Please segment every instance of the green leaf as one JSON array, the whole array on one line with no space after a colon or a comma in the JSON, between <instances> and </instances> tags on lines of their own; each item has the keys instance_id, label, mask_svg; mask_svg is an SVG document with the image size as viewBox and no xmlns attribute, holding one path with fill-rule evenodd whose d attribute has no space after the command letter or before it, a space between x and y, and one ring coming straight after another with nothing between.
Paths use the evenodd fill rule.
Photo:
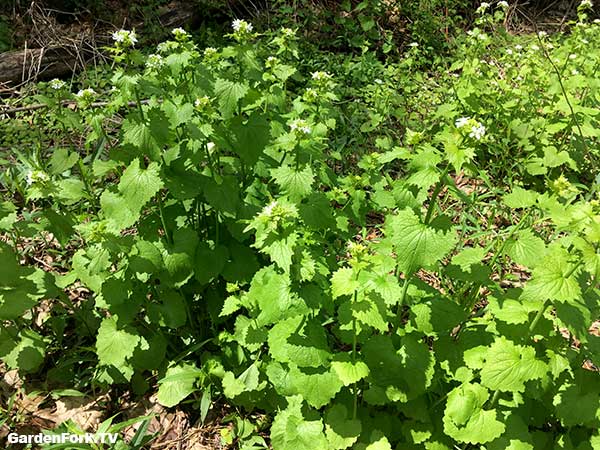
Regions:
<instances>
[{"instance_id":1,"label":"green leaf","mask_svg":"<svg viewBox=\"0 0 600 450\"><path fill-rule=\"evenodd\" d=\"M397 215L389 216L386 220L384 228L386 236L392 244L396 253L399 269L405 273L412 274L420 268L430 269L440 260L449 253L456 243L456 234L452 231L437 230L430 226L422 223L412 210L406 209L401 211Z\"/></svg>"},{"instance_id":2,"label":"green leaf","mask_svg":"<svg viewBox=\"0 0 600 450\"><path fill-rule=\"evenodd\" d=\"M310 166L306 165L304 168L298 171L290 166L282 166L271 170L271 174L282 193L288 196L293 201L299 201L308 196L312 193L312 185L314 181L314 175Z\"/></svg>"},{"instance_id":3,"label":"green leaf","mask_svg":"<svg viewBox=\"0 0 600 450\"><path fill-rule=\"evenodd\" d=\"M585 374L579 378L576 383L566 383L559 387L558 392L554 395L553 404L556 409L556 414L564 427L589 426L596 428L600 420L600 393L597 384L597 373L591 375Z\"/></svg>"},{"instance_id":4,"label":"green leaf","mask_svg":"<svg viewBox=\"0 0 600 450\"><path fill-rule=\"evenodd\" d=\"M520 230L511 237L506 243L505 252L514 262L534 269L542 259L546 249L544 241L529 230Z\"/></svg>"},{"instance_id":5,"label":"green leaf","mask_svg":"<svg viewBox=\"0 0 600 450\"><path fill-rule=\"evenodd\" d=\"M18 369L23 372L34 372L40 367L44 360L46 344L42 336L31 330L24 330L20 332L13 328L4 326L0 330L0 359L11 369Z\"/></svg>"},{"instance_id":6,"label":"green leaf","mask_svg":"<svg viewBox=\"0 0 600 450\"><path fill-rule=\"evenodd\" d=\"M500 295L492 295L488 297L488 307L496 319L509 324L524 324L530 322L529 314L534 311L536 311L543 305L538 302L525 302L511 297L507 294L506 296Z\"/></svg>"},{"instance_id":7,"label":"green leaf","mask_svg":"<svg viewBox=\"0 0 600 450\"><path fill-rule=\"evenodd\" d=\"M350 355L344 354L337 354L335 360L330 365L345 386L348 386L353 384L368 376L370 372L368 365L361 361L352 362L350 359Z\"/></svg>"},{"instance_id":8,"label":"green leaf","mask_svg":"<svg viewBox=\"0 0 600 450\"><path fill-rule=\"evenodd\" d=\"M117 326L117 321L115 317L104 318L98 331L96 343L96 350L100 365L115 366L127 380L130 380L133 372L128 361L133 355L136 348L140 342L140 337L129 328L121 329Z\"/></svg>"},{"instance_id":9,"label":"green leaf","mask_svg":"<svg viewBox=\"0 0 600 450\"><path fill-rule=\"evenodd\" d=\"M286 409L279 412L274 419L271 431L271 442L274 450L303 450L326 449L328 445L323 430L323 424L321 420L306 421L301 411L302 405L302 398L299 396L287 397L288 405Z\"/></svg>"},{"instance_id":10,"label":"green leaf","mask_svg":"<svg viewBox=\"0 0 600 450\"><path fill-rule=\"evenodd\" d=\"M486 254L486 250L481 247L466 247L459 253L452 258L451 263L460 267L463 271L470 272L472 267L478 264L482 261Z\"/></svg>"},{"instance_id":11,"label":"green leaf","mask_svg":"<svg viewBox=\"0 0 600 450\"><path fill-rule=\"evenodd\" d=\"M332 295L334 299L345 295L352 295L359 287L359 283L352 268L341 268L334 272L331 278L331 285Z\"/></svg>"},{"instance_id":12,"label":"green leaf","mask_svg":"<svg viewBox=\"0 0 600 450\"><path fill-rule=\"evenodd\" d=\"M504 195L503 199L505 204L509 207L514 209L523 208L529 208L535 204L538 196L536 192L524 189L515 185L510 193Z\"/></svg>"},{"instance_id":13,"label":"green leaf","mask_svg":"<svg viewBox=\"0 0 600 450\"><path fill-rule=\"evenodd\" d=\"M373 385L384 388L386 397L391 401L405 402L424 393L431 384L434 372L434 358L427 345L420 341L416 336L410 335L403 336L400 348L395 349L391 339L382 335L371 337L363 346L361 351L364 356L364 360L370 371L368 379Z\"/></svg>"},{"instance_id":14,"label":"green leaf","mask_svg":"<svg viewBox=\"0 0 600 450\"><path fill-rule=\"evenodd\" d=\"M196 390L195 385L196 381L203 373L192 364L181 364L168 369L165 375L159 382L159 387L157 397L158 402L165 407L172 407L178 404L189 395Z\"/></svg>"},{"instance_id":15,"label":"green leaf","mask_svg":"<svg viewBox=\"0 0 600 450\"><path fill-rule=\"evenodd\" d=\"M290 385L294 393L300 394L305 401L310 405L316 408L320 408L328 404L344 385L334 371L322 369L300 369L291 363L288 375L290 378Z\"/></svg>"},{"instance_id":16,"label":"green leaf","mask_svg":"<svg viewBox=\"0 0 600 450\"><path fill-rule=\"evenodd\" d=\"M6 202L0 202L0 230L10 230L13 225L17 220L16 208L14 204L8 201Z\"/></svg>"},{"instance_id":17,"label":"green leaf","mask_svg":"<svg viewBox=\"0 0 600 450\"><path fill-rule=\"evenodd\" d=\"M194 261L194 273L196 280L203 284L207 284L216 277L221 274L229 257L229 252L226 246L220 245L216 246L213 250L206 242L201 242L196 249Z\"/></svg>"},{"instance_id":18,"label":"green leaf","mask_svg":"<svg viewBox=\"0 0 600 450\"><path fill-rule=\"evenodd\" d=\"M347 408L341 404L336 404L329 409L325 415L325 434L331 450L342 450L352 446L358 439L362 430L361 421L354 419L349 419Z\"/></svg>"},{"instance_id":19,"label":"green leaf","mask_svg":"<svg viewBox=\"0 0 600 450\"><path fill-rule=\"evenodd\" d=\"M366 450L392 450L392 447L387 437L383 436L384 437L378 437L377 440L369 444L365 449Z\"/></svg>"},{"instance_id":20,"label":"green leaf","mask_svg":"<svg viewBox=\"0 0 600 450\"><path fill-rule=\"evenodd\" d=\"M223 392L227 398L233 399L244 392L256 390L262 387L259 383L259 371L257 365L253 364L246 369L238 378L231 372L226 372L222 381L223 385ZM263 387L264 383L262 383Z\"/></svg>"},{"instance_id":21,"label":"green leaf","mask_svg":"<svg viewBox=\"0 0 600 450\"><path fill-rule=\"evenodd\" d=\"M52 155L50 159L50 165L49 169L50 173L54 175L58 175L70 169L78 162L79 156L76 152L71 152L66 148L59 148L54 150Z\"/></svg>"},{"instance_id":22,"label":"green leaf","mask_svg":"<svg viewBox=\"0 0 600 450\"><path fill-rule=\"evenodd\" d=\"M534 347L516 345L504 337L500 337L491 345L485 354L485 362L481 372L481 384L492 390L503 391L520 392L525 389L525 382L535 379L539 379L545 376L549 369L546 363L537 359L536 358Z\"/></svg>"},{"instance_id":23,"label":"green leaf","mask_svg":"<svg viewBox=\"0 0 600 450\"><path fill-rule=\"evenodd\" d=\"M59 296L59 292L54 283L54 277L49 273L37 268L20 266L12 249L5 242L0 242L0 265L2 272L0 279L0 320L12 320L20 317L23 313L37 304L39 300L45 297Z\"/></svg>"},{"instance_id":24,"label":"green leaf","mask_svg":"<svg viewBox=\"0 0 600 450\"><path fill-rule=\"evenodd\" d=\"M538 265L534 268L531 280L527 284L522 294L524 299L539 300L549 300L561 302L572 302L581 298L581 290L577 278L580 269L574 269L574 263L570 262L571 257L567 250L566 250L558 244L553 244L548 247L547 252Z\"/></svg>"},{"instance_id":25,"label":"green leaf","mask_svg":"<svg viewBox=\"0 0 600 450\"><path fill-rule=\"evenodd\" d=\"M264 151L270 140L270 130L269 121L267 117L254 112L247 119L241 116L233 118L227 126L219 130L219 134L215 138L216 143L226 147L230 147L240 158L247 166L254 166Z\"/></svg>"},{"instance_id":26,"label":"green leaf","mask_svg":"<svg viewBox=\"0 0 600 450\"><path fill-rule=\"evenodd\" d=\"M484 410L483 408L489 397L488 389L478 384L464 384L455 388L449 393L443 420L445 433L457 441L475 444L489 442L501 436L505 429L505 425L496 419L496 410Z\"/></svg>"},{"instance_id":27,"label":"green leaf","mask_svg":"<svg viewBox=\"0 0 600 450\"><path fill-rule=\"evenodd\" d=\"M301 367L320 367L326 365L332 355L328 346L326 334L320 324L312 320L307 320L302 316L296 316L278 322L269 332L268 342L269 344L269 352L273 358L277 361L285 363L293 363Z\"/></svg>"},{"instance_id":28,"label":"green leaf","mask_svg":"<svg viewBox=\"0 0 600 450\"><path fill-rule=\"evenodd\" d=\"M295 312L304 310L305 306L303 302L290 291L290 280L288 275L277 273L272 266L264 268L257 272L252 281L250 289L248 293L248 298L252 303L257 305L260 311L257 318L259 326L275 323L291 315Z\"/></svg>"},{"instance_id":29,"label":"green leaf","mask_svg":"<svg viewBox=\"0 0 600 450\"><path fill-rule=\"evenodd\" d=\"M235 177L228 176L223 178L219 183L207 183L204 187L204 194L208 203L216 210L231 215L235 215L240 204L240 197L238 181Z\"/></svg>"},{"instance_id":30,"label":"green leaf","mask_svg":"<svg viewBox=\"0 0 600 450\"><path fill-rule=\"evenodd\" d=\"M124 172L118 185L118 193L106 191L101 195L100 202L105 216L113 227L113 231L119 231L131 226L139 219L142 208L150 201L163 185L160 175L160 170L157 163L151 163L147 169L141 169L139 159L134 159Z\"/></svg>"},{"instance_id":31,"label":"green leaf","mask_svg":"<svg viewBox=\"0 0 600 450\"><path fill-rule=\"evenodd\" d=\"M232 118L238 107L238 103L248 92L249 88L247 84L243 83L226 80L221 78L217 78L214 85L215 93L217 97L221 113L224 119Z\"/></svg>"}]
</instances>

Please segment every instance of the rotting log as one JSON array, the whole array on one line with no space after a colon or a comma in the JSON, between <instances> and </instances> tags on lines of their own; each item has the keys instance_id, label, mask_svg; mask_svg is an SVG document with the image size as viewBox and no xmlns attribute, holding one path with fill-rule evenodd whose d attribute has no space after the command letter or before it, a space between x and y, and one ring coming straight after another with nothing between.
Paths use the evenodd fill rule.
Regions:
<instances>
[{"instance_id":1,"label":"rotting log","mask_svg":"<svg viewBox=\"0 0 600 450\"><path fill-rule=\"evenodd\" d=\"M18 83L37 78L44 79L60 77L75 70L77 60L68 49L60 47L40 49L30 49L19 51L11 51L0 54L0 82L5 83Z\"/></svg>"},{"instance_id":2,"label":"rotting log","mask_svg":"<svg viewBox=\"0 0 600 450\"><path fill-rule=\"evenodd\" d=\"M95 55L89 47L85 50L75 48L72 41L69 46L55 46L47 48L36 48L0 53L0 86L8 87L30 81L64 77L73 73L92 61ZM193 25L198 19L198 8L189 3L176 1L167 5L159 11L158 21L164 28L169 29L186 25ZM144 23L135 24L132 28L142 28ZM105 43L98 37L96 43Z\"/></svg>"}]
</instances>

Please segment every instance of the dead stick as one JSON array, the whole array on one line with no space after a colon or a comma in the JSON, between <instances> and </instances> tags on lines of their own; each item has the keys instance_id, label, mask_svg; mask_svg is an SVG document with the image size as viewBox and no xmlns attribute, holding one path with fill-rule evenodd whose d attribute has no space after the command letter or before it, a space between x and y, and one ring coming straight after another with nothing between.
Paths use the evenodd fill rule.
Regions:
<instances>
[{"instance_id":1,"label":"dead stick","mask_svg":"<svg viewBox=\"0 0 600 450\"><path fill-rule=\"evenodd\" d=\"M0 105L0 115L9 115L21 112L31 111L46 108L50 106L46 104L34 104L32 105L12 108L6 109L2 109L2 105ZM99 107L108 106L111 102L95 102L90 104L90 107L95 108ZM77 105L77 102L73 101L63 101L60 106L66 107L70 106ZM137 106L137 102L132 101L127 103L127 106L130 107ZM150 100L141 100L141 104L148 104Z\"/></svg>"}]
</instances>

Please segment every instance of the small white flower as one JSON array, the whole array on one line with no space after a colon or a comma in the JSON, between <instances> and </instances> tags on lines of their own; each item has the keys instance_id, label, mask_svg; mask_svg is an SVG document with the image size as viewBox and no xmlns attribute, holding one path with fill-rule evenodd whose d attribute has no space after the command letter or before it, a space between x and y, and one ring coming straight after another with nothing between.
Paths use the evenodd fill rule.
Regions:
<instances>
[{"instance_id":1,"label":"small white flower","mask_svg":"<svg viewBox=\"0 0 600 450\"><path fill-rule=\"evenodd\" d=\"M123 30L115 31L112 35L112 39L117 43L124 47L134 47L137 42L138 42L135 31L131 31L122 29Z\"/></svg>"},{"instance_id":2,"label":"small white flower","mask_svg":"<svg viewBox=\"0 0 600 450\"><path fill-rule=\"evenodd\" d=\"M571 72L572 75L578 75L579 73L579 71L575 69L572 69Z\"/></svg>"},{"instance_id":3,"label":"small white flower","mask_svg":"<svg viewBox=\"0 0 600 450\"><path fill-rule=\"evenodd\" d=\"M150 69L154 69L155 70L160 68L165 64L162 56L157 54L150 54L146 62L146 67Z\"/></svg>"},{"instance_id":4,"label":"small white flower","mask_svg":"<svg viewBox=\"0 0 600 450\"><path fill-rule=\"evenodd\" d=\"M295 37L295 31L290 28L284 27L282 29L281 27L281 32L283 35L284 36L288 38Z\"/></svg>"},{"instance_id":5,"label":"small white flower","mask_svg":"<svg viewBox=\"0 0 600 450\"><path fill-rule=\"evenodd\" d=\"M472 126L471 131L469 134L469 136L476 139L476 140L480 140L484 136L486 132L486 127L479 123L476 125Z\"/></svg>"},{"instance_id":6,"label":"small white flower","mask_svg":"<svg viewBox=\"0 0 600 450\"><path fill-rule=\"evenodd\" d=\"M85 88L87 89L79 90L75 95L75 96L81 99L88 100L96 96L96 92L91 88Z\"/></svg>"},{"instance_id":7,"label":"small white flower","mask_svg":"<svg viewBox=\"0 0 600 450\"><path fill-rule=\"evenodd\" d=\"M202 108L207 106L210 105L210 98L207 96L202 96L204 97L197 98L194 103L194 106L197 108Z\"/></svg>"},{"instance_id":8,"label":"small white flower","mask_svg":"<svg viewBox=\"0 0 600 450\"><path fill-rule=\"evenodd\" d=\"M215 145L215 143L213 142L208 142L207 145L207 150L210 152L214 149Z\"/></svg>"},{"instance_id":9,"label":"small white flower","mask_svg":"<svg viewBox=\"0 0 600 450\"><path fill-rule=\"evenodd\" d=\"M467 125L471 120L471 118L467 117L461 117L455 121L455 124L456 128L461 128Z\"/></svg>"},{"instance_id":10,"label":"small white flower","mask_svg":"<svg viewBox=\"0 0 600 450\"><path fill-rule=\"evenodd\" d=\"M305 120L299 119L295 119L297 120L293 120L290 124L290 128L292 131L296 131L306 135L311 133L311 128Z\"/></svg>"},{"instance_id":11,"label":"small white flower","mask_svg":"<svg viewBox=\"0 0 600 450\"><path fill-rule=\"evenodd\" d=\"M593 6L593 2L590 0L582 0L579 6L579 8L586 9L591 9Z\"/></svg>"},{"instance_id":12,"label":"small white flower","mask_svg":"<svg viewBox=\"0 0 600 450\"><path fill-rule=\"evenodd\" d=\"M316 72L312 72L311 76L313 80L320 81L326 80L331 78L331 76L329 73L322 71L314 71Z\"/></svg>"},{"instance_id":13,"label":"small white flower","mask_svg":"<svg viewBox=\"0 0 600 450\"><path fill-rule=\"evenodd\" d=\"M509 7L509 5L507 1L501 0L503 1L499 1L497 5L502 8L504 9L508 9Z\"/></svg>"},{"instance_id":14,"label":"small white flower","mask_svg":"<svg viewBox=\"0 0 600 450\"><path fill-rule=\"evenodd\" d=\"M382 85L383 83L384 82L380 79L378 78L374 80L374 84L375 83L379 85Z\"/></svg>"},{"instance_id":15,"label":"small white flower","mask_svg":"<svg viewBox=\"0 0 600 450\"><path fill-rule=\"evenodd\" d=\"M569 57L569 59L573 60L577 58L577 55L575 54L570 54Z\"/></svg>"},{"instance_id":16,"label":"small white flower","mask_svg":"<svg viewBox=\"0 0 600 450\"><path fill-rule=\"evenodd\" d=\"M313 102L317 100L318 96L318 92L313 88L307 88L304 94L304 99L309 102Z\"/></svg>"},{"instance_id":17,"label":"small white flower","mask_svg":"<svg viewBox=\"0 0 600 450\"><path fill-rule=\"evenodd\" d=\"M539 37L542 38L547 36L547 32L543 31L539 31L538 34Z\"/></svg>"},{"instance_id":18,"label":"small white flower","mask_svg":"<svg viewBox=\"0 0 600 450\"><path fill-rule=\"evenodd\" d=\"M416 42L410 42L412 43L407 44L411 47L415 48L419 46L420 45Z\"/></svg>"},{"instance_id":19,"label":"small white flower","mask_svg":"<svg viewBox=\"0 0 600 450\"><path fill-rule=\"evenodd\" d=\"M177 40L185 40L189 37L189 33L184 29L180 27L179 27L172 29L172 33L176 39Z\"/></svg>"},{"instance_id":20,"label":"small white flower","mask_svg":"<svg viewBox=\"0 0 600 450\"><path fill-rule=\"evenodd\" d=\"M512 49L507 49L506 52L508 55L512 55L513 53Z\"/></svg>"},{"instance_id":21,"label":"small white flower","mask_svg":"<svg viewBox=\"0 0 600 450\"><path fill-rule=\"evenodd\" d=\"M491 5L487 2L482 2L478 8L477 7L476 13L481 14L483 14L490 6Z\"/></svg>"},{"instance_id":22,"label":"small white flower","mask_svg":"<svg viewBox=\"0 0 600 450\"><path fill-rule=\"evenodd\" d=\"M29 187L33 184L38 183L43 183L49 181L50 177L44 171L38 170L29 170L27 173L26 178L26 182Z\"/></svg>"},{"instance_id":23,"label":"small white flower","mask_svg":"<svg viewBox=\"0 0 600 450\"><path fill-rule=\"evenodd\" d=\"M533 51L537 51L541 48L538 45L534 44L532 46L531 44L531 48Z\"/></svg>"},{"instance_id":24,"label":"small white flower","mask_svg":"<svg viewBox=\"0 0 600 450\"><path fill-rule=\"evenodd\" d=\"M66 84L64 81L58 79L54 79L49 82L49 86L53 89L55 90L59 90L63 88Z\"/></svg>"},{"instance_id":25,"label":"small white flower","mask_svg":"<svg viewBox=\"0 0 600 450\"><path fill-rule=\"evenodd\" d=\"M271 216L272 213L274 209L277 205L277 203L278 202L274 201L272 202L266 206L264 208L261 214L262 215L267 216Z\"/></svg>"},{"instance_id":26,"label":"small white flower","mask_svg":"<svg viewBox=\"0 0 600 450\"><path fill-rule=\"evenodd\" d=\"M216 48L212 47L206 47L203 53L205 58L214 58L217 54L218 52Z\"/></svg>"},{"instance_id":27,"label":"small white flower","mask_svg":"<svg viewBox=\"0 0 600 450\"><path fill-rule=\"evenodd\" d=\"M232 23L232 27L234 31L234 32L244 34L249 33L253 31L253 25L241 19L235 19Z\"/></svg>"},{"instance_id":28,"label":"small white flower","mask_svg":"<svg viewBox=\"0 0 600 450\"><path fill-rule=\"evenodd\" d=\"M516 46L515 44L515 48L517 51L521 51L523 48L523 46L518 44Z\"/></svg>"},{"instance_id":29,"label":"small white flower","mask_svg":"<svg viewBox=\"0 0 600 450\"><path fill-rule=\"evenodd\" d=\"M161 42L163 43L159 43L157 47L157 52L160 53L166 53L172 49L172 43L168 42Z\"/></svg>"}]
</instances>

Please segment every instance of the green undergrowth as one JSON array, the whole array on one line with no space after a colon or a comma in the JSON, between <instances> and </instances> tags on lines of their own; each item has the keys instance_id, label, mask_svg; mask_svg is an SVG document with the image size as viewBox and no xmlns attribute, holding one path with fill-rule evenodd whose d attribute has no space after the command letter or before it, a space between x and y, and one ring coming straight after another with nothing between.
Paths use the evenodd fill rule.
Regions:
<instances>
[{"instance_id":1,"label":"green undergrowth","mask_svg":"<svg viewBox=\"0 0 600 450\"><path fill-rule=\"evenodd\" d=\"M153 392L164 407L184 406L204 421L213 402L223 401L240 408L222 441L240 448L308 449L599 449L600 393L600 338L589 330L598 318L600 255L598 80L600 26L588 22L584 3L569 35L510 36L501 26L505 12L502 2L479 9L475 28L457 42L452 60L440 59L431 73L422 71L428 54L417 42L399 57L383 62L370 51L354 56L300 52L297 29L256 32L248 22L237 20L224 48L198 47L182 29L149 56L134 49L135 36L122 31L113 49L115 65L108 85L85 87L75 95L58 80L42 87L38 99L50 108L36 119L48 124L57 139L51 146L13 140L2 182L7 198L0 204L1 258L0 355L6 366L43 382L48 390L69 388L85 392L128 388L138 396ZM250 421L251 411L267 412L268 421ZM1 126L8 130L30 115L19 115ZM59 105L69 98L79 103L75 109ZM84 288L86 295L68 296L76 288Z\"/></svg>"}]
</instances>

